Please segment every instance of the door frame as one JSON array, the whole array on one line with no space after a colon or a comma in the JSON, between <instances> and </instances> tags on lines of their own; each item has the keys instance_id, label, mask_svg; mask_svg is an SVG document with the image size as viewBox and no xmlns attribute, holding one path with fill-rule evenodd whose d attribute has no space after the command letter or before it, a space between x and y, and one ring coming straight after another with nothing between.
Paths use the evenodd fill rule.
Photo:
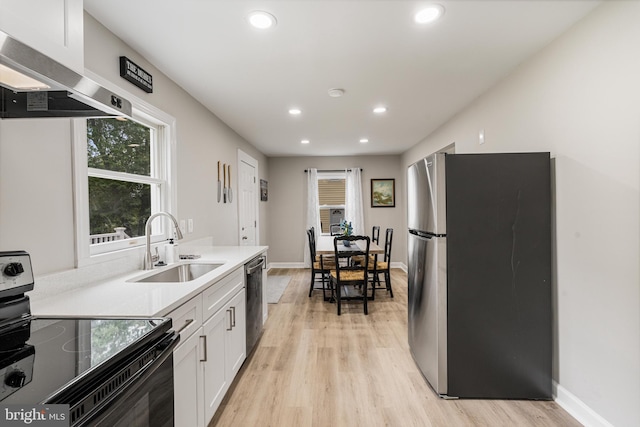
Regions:
<instances>
[{"instance_id":1,"label":"door frame","mask_svg":"<svg viewBox=\"0 0 640 427\"><path fill-rule=\"evenodd\" d=\"M258 161L240 149L238 149L238 177L240 172L240 166L241 162L246 163L255 168L254 191L255 196L259 195L259 187L258 183L259 171L259 165ZM256 225L255 229L256 237L256 246L260 246L260 216L259 214L260 210L259 201L256 201L255 206L255 211ZM238 198L238 219L241 219L241 210L245 208L241 204L242 198ZM238 222L238 244L240 244L242 236L241 225L239 220Z\"/></svg>"}]
</instances>

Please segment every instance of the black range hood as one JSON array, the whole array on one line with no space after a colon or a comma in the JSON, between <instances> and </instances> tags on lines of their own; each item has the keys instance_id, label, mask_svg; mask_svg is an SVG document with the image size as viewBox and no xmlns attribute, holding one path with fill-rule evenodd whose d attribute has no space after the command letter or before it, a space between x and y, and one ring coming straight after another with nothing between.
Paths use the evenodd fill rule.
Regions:
<instances>
[{"instance_id":1,"label":"black range hood","mask_svg":"<svg viewBox=\"0 0 640 427\"><path fill-rule=\"evenodd\" d=\"M0 118L81 117L130 117L132 111L131 102L112 92L90 79L81 75L4 33L0 30Z\"/></svg>"}]
</instances>

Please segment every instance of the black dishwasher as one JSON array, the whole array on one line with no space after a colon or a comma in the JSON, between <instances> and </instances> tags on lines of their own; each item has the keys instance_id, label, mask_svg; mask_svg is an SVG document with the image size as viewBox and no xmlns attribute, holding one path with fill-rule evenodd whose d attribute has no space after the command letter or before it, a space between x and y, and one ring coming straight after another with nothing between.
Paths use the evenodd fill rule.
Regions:
<instances>
[{"instance_id":1,"label":"black dishwasher","mask_svg":"<svg viewBox=\"0 0 640 427\"><path fill-rule=\"evenodd\" d=\"M254 347L262 332L263 320L263 286L262 279L265 266L265 260L264 256L258 256L245 264L246 292L246 355L250 355Z\"/></svg>"}]
</instances>

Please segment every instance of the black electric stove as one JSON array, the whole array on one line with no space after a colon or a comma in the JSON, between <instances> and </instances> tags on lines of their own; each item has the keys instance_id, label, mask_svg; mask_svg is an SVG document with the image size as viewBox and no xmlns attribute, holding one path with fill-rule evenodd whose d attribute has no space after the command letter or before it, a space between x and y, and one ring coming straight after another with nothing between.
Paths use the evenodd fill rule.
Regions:
<instances>
[{"instance_id":1,"label":"black electric stove","mask_svg":"<svg viewBox=\"0 0 640 427\"><path fill-rule=\"evenodd\" d=\"M171 352L179 338L171 329L171 319L126 318L44 318L31 316L28 296L14 291L16 287L24 288L24 282L32 281L29 256L22 252L0 252L0 313L0 405L69 404L71 425L96 425L99 413L113 412L117 396L133 396L127 391L134 384L138 387L151 376L159 364L171 359ZM173 394L171 394L170 417L173 421ZM28 269L26 277L18 279ZM154 425L149 422L134 425ZM16 253L21 259L16 261ZM11 275L21 270L21 274Z\"/></svg>"},{"instance_id":2,"label":"black electric stove","mask_svg":"<svg viewBox=\"0 0 640 427\"><path fill-rule=\"evenodd\" d=\"M4 379L0 387L0 400L1 404L53 402L71 385L77 386L84 381L90 382L101 373L142 348L162 337L171 326L170 321L165 319L154 320L132 319L93 319L39 318L35 317L23 321L0 333L0 378Z\"/></svg>"}]
</instances>

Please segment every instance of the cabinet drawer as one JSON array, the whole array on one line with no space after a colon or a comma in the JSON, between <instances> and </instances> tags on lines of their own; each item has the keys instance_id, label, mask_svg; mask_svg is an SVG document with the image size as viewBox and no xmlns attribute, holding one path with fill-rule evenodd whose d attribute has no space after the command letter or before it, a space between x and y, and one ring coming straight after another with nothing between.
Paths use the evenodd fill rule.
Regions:
<instances>
[{"instance_id":1,"label":"cabinet drawer","mask_svg":"<svg viewBox=\"0 0 640 427\"><path fill-rule=\"evenodd\" d=\"M228 276L220 281L211 286L202 293L203 299L203 310L204 322L208 319L233 297L244 285L244 268L239 268Z\"/></svg>"},{"instance_id":2,"label":"cabinet drawer","mask_svg":"<svg viewBox=\"0 0 640 427\"><path fill-rule=\"evenodd\" d=\"M185 303L168 314L168 317L172 318L173 330L180 331L180 336L182 343L199 328L203 324L202 305L202 295L200 294Z\"/></svg>"}]
</instances>

